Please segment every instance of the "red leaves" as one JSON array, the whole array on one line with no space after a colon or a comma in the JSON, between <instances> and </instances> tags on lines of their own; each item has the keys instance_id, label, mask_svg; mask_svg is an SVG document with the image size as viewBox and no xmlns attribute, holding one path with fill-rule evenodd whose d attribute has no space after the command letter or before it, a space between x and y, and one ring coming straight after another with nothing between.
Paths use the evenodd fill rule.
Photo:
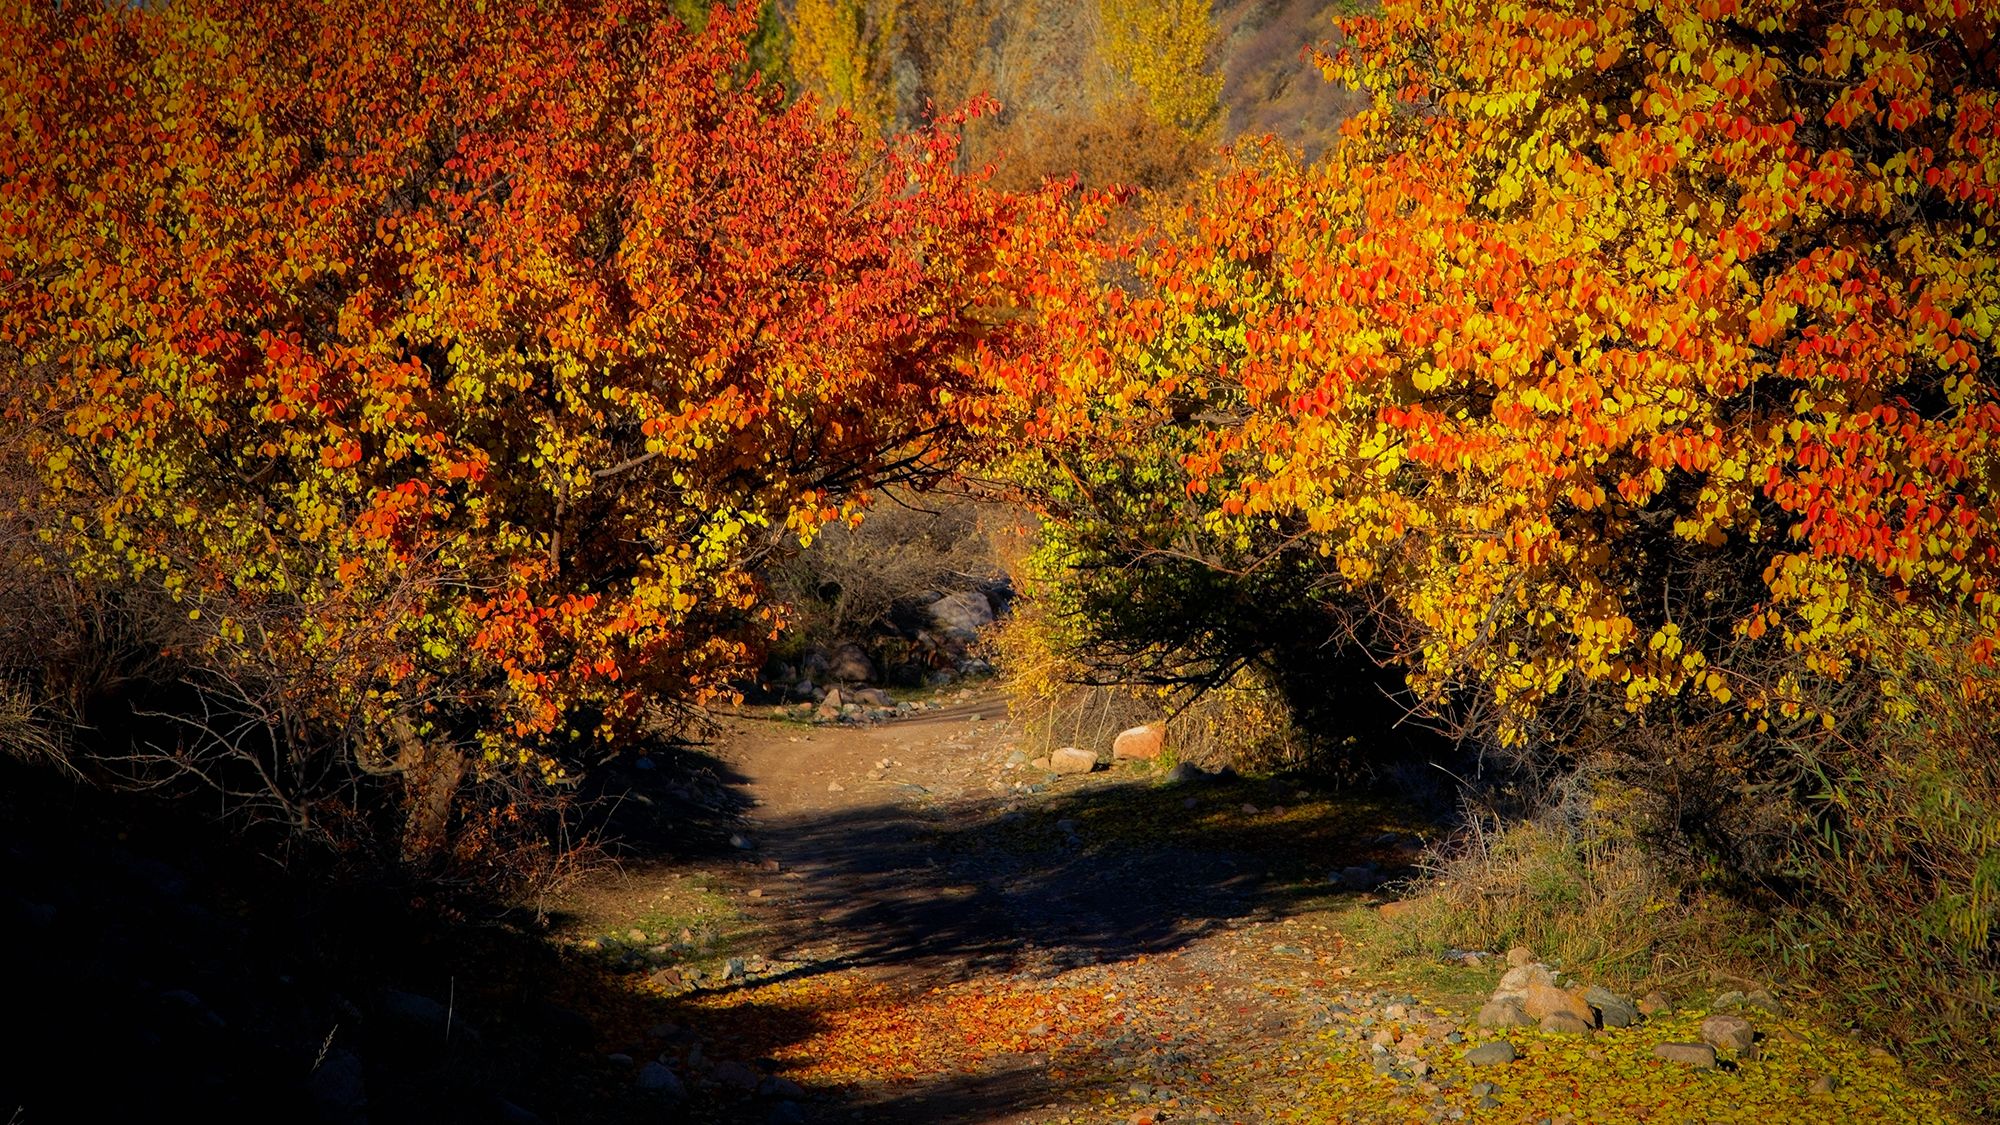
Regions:
<instances>
[{"instance_id":1,"label":"red leaves","mask_svg":"<svg viewBox=\"0 0 2000 1125\"><path fill-rule=\"evenodd\" d=\"M269 618L267 639L333 669L309 690L334 726L387 700L454 700L456 721L477 728L482 711L526 737L559 734L564 714L617 710L646 691L688 697L719 689L767 630L747 561L774 527L809 533L887 462L927 471L954 450L961 410L982 410L955 361L973 342L1004 360L1019 334L972 312L1006 304L986 274L1011 204L954 173L956 138L945 128L879 145L737 76L754 9L719 8L700 37L680 32L665 2L520 3L419 8L368 0L314 0L285 9L221 0L196 7L8 8L0 34L0 169L0 271L33 282L0 295L0 338L18 342L26 368L53 372L40 405L72 439L41 451L51 523L83 564L113 565L216 598Z\"/></svg>"}]
</instances>

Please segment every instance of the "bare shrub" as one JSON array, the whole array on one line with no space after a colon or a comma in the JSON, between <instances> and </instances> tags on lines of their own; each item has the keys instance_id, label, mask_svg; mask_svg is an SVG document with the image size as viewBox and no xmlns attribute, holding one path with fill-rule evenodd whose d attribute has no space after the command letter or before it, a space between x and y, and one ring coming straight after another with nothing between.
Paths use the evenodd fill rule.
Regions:
<instances>
[{"instance_id":1,"label":"bare shrub","mask_svg":"<svg viewBox=\"0 0 2000 1125\"><path fill-rule=\"evenodd\" d=\"M962 494L892 490L885 494L858 525L833 525L824 530L809 548L773 562L766 576L773 597L789 611L784 652L862 638L891 624L892 611L935 591L979 587L999 582L1004 576L1000 552L1010 524L1019 518L1012 510Z\"/></svg>"}]
</instances>

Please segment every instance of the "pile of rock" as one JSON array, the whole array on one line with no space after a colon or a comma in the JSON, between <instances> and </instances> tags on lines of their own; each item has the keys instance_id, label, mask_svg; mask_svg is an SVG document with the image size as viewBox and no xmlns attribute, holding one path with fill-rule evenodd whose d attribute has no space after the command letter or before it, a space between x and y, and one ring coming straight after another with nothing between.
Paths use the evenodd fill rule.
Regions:
<instances>
[{"instance_id":1,"label":"pile of rock","mask_svg":"<svg viewBox=\"0 0 2000 1125\"><path fill-rule=\"evenodd\" d=\"M1509 968L1476 1019L1486 1029L1536 1025L1547 1031L1585 1035L1601 1028L1624 1028L1644 1019L1643 1004L1602 987L1562 986L1559 972L1536 960L1530 950L1520 946L1508 952Z\"/></svg>"}]
</instances>

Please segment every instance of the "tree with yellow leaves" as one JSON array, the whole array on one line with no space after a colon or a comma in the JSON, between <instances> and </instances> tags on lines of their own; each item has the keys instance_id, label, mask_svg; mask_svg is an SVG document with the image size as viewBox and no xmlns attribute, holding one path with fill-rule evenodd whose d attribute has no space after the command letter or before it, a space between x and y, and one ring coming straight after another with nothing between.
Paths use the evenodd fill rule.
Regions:
<instances>
[{"instance_id":1,"label":"tree with yellow leaves","mask_svg":"<svg viewBox=\"0 0 2000 1125\"><path fill-rule=\"evenodd\" d=\"M803 87L832 106L847 109L858 123L877 136L888 131L894 124L898 108L891 72L897 54L901 0L799 0L791 18L793 76Z\"/></svg>"}]
</instances>

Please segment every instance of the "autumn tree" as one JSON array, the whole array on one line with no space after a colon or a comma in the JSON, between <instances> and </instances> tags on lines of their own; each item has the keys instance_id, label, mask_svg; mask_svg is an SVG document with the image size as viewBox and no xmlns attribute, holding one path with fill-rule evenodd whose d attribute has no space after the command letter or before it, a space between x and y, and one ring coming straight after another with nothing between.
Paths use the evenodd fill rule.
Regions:
<instances>
[{"instance_id":1,"label":"autumn tree","mask_svg":"<svg viewBox=\"0 0 2000 1125\"><path fill-rule=\"evenodd\" d=\"M180 762L302 828L329 831L369 793L398 792L408 855L436 853L481 785L574 778L592 742L617 744L655 700L699 702L723 693L775 623L753 575L757 559L852 511L870 485L933 471L954 440L948 403L968 386L953 359L974 337L1004 349L1008 335L972 315L988 296L980 265L1004 217L1001 202L955 176L948 129L873 145L857 125L792 105L741 63L756 11L719 9L697 35L648 0L437 6L334 0L288 5L193 0L159 6L8 4L0 34L0 375L34 484L25 511L68 568L105 589L171 606L174 646L208 711Z\"/></svg>"},{"instance_id":2,"label":"autumn tree","mask_svg":"<svg viewBox=\"0 0 2000 1125\"><path fill-rule=\"evenodd\" d=\"M1061 238L1103 229L1087 207L1043 220L1052 259L1032 263L1049 350L991 371L1022 403L1015 430L1036 452L1021 472L1058 520L1052 543L1090 564L1076 582L1145 585L1152 570L1195 563L1260 585L1310 565L1296 621L1359 601L1382 623L1369 640L1406 669L1414 699L1482 740L1545 763L1598 755L1658 802L1662 823L1766 888L1825 842L1812 890L1837 902L1891 901L1952 972L1991 984L2000 921L2000 781L1989 766L2000 604L2000 415L1993 375L1999 302L2000 10L1964 0L1850 0L1820 7L1759 0L1496 4L1389 0L1378 15L1340 21L1327 75L1375 98L1317 165L1269 152L1242 160L1129 250Z\"/></svg>"}]
</instances>

